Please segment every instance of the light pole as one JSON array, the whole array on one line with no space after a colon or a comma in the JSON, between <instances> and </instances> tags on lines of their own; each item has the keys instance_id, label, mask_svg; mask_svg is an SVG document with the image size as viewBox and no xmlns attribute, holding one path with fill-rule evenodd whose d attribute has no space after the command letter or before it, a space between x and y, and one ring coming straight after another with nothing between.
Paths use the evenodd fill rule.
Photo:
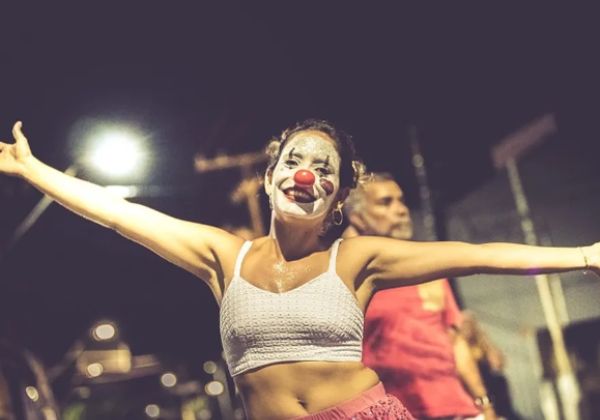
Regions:
<instances>
[{"instance_id":1,"label":"light pole","mask_svg":"<svg viewBox=\"0 0 600 420\"><path fill-rule=\"evenodd\" d=\"M552 349L556 370L556 386L559 399L555 401L554 391L547 392L545 387L540 388L546 407L550 407L547 412L549 417L551 413L560 413L559 416L567 420L580 420L579 406L581 401L580 386L574 368L571 363L565 342L560 313L565 304L559 277L552 277L546 274L535 274L535 278L537 290L543 313L552 344ZM533 147L543 142L557 130L556 124L553 114L548 114L534 121L525 127L510 135L492 149L492 159L497 169L505 168L526 244L531 245L538 245L540 241L536 232L531 211L518 167L518 160Z\"/></svg>"},{"instance_id":2,"label":"light pole","mask_svg":"<svg viewBox=\"0 0 600 420\"><path fill-rule=\"evenodd\" d=\"M198 173L236 168L241 170L242 179L231 196L232 201L237 204L245 201L249 212L254 236L258 237L263 235L265 230L264 228L258 195L261 185L256 176L252 176L252 168L256 165L267 161L267 154L260 152L254 152L238 155L221 155L212 159L208 159L202 155L195 156L195 168Z\"/></svg>"}]
</instances>

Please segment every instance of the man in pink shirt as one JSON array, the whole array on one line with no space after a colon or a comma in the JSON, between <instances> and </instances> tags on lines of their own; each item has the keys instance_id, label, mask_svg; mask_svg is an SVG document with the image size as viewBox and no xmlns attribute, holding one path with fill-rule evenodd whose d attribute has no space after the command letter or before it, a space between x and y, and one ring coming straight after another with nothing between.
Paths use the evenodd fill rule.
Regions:
<instances>
[{"instance_id":1,"label":"man in pink shirt","mask_svg":"<svg viewBox=\"0 0 600 420\"><path fill-rule=\"evenodd\" d=\"M489 420L496 419L495 412L467 343L457 330L461 323L461 314L447 280L443 279L420 285L378 291L371 301L366 314L363 361L368 366L377 371L388 392L399 398L417 419L462 419L477 418ZM391 176L384 174L375 174L353 191L346 203L345 211L350 223L343 236L374 235L407 240L412 238L413 230L409 211L404 202L403 192Z\"/></svg>"}]
</instances>

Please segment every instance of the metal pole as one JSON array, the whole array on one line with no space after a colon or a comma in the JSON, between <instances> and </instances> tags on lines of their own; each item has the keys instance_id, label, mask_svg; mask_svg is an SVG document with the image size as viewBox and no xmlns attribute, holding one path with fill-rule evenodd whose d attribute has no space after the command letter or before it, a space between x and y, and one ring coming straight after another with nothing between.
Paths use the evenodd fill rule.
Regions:
<instances>
[{"instance_id":1,"label":"metal pole","mask_svg":"<svg viewBox=\"0 0 600 420\"><path fill-rule=\"evenodd\" d=\"M196 171L200 173L235 168L240 168L242 179L234 191L231 196L234 203L246 202L251 221L253 233L256 237L264 235L265 230L262 218L262 213L258 196L258 191L261 185L251 171L254 166L267 160L266 154L261 152L252 152L239 155L224 155L218 156L212 159L208 159L202 155L196 155L194 164Z\"/></svg>"},{"instance_id":2,"label":"metal pole","mask_svg":"<svg viewBox=\"0 0 600 420\"><path fill-rule=\"evenodd\" d=\"M223 419L234 419L234 415L231 396L227 380L227 375L224 369L221 364L221 360L216 362L216 370L213 374L213 379L223 384L224 390L221 394L217 396L217 399L221 413Z\"/></svg>"},{"instance_id":3,"label":"metal pole","mask_svg":"<svg viewBox=\"0 0 600 420\"><path fill-rule=\"evenodd\" d=\"M54 200L46 194L40 200L25 218L18 226L9 240L3 253L6 254L30 229L47 209ZM74 176L77 172L77 165L73 164L67 168L64 172L68 175Z\"/></svg>"},{"instance_id":4,"label":"metal pole","mask_svg":"<svg viewBox=\"0 0 600 420\"><path fill-rule=\"evenodd\" d=\"M535 279L540 300L552 343L554 356L557 368L557 384L563 417L567 420L579 420L578 406L580 399L579 387L569 359L565 344L562 330L553 296L551 292L549 276L542 274L537 274ZM511 158L506 162L507 173L519 216L526 245L539 245L530 213L530 209L524 191L517 165L515 160Z\"/></svg>"},{"instance_id":5,"label":"metal pole","mask_svg":"<svg viewBox=\"0 0 600 420\"><path fill-rule=\"evenodd\" d=\"M431 192L428 181L424 158L420 149L420 144L418 140L417 130L415 126L411 126L409 129L409 139L411 147L412 157L412 162L417 180L423 216L423 221L425 232L426 240L433 241L437 239L436 228L436 223L434 214L433 201Z\"/></svg>"},{"instance_id":6,"label":"metal pole","mask_svg":"<svg viewBox=\"0 0 600 420\"><path fill-rule=\"evenodd\" d=\"M257 180L255 176L252 175L251 170L251 166L245 165L241 167L243 179L239 187L244 190L243 191L251 219L252 228L255 236L258 237L263 236L265 231L262 219L262 212L258 195L258 192L260 188L260 184Z\"/></svg>"}]
</instances>

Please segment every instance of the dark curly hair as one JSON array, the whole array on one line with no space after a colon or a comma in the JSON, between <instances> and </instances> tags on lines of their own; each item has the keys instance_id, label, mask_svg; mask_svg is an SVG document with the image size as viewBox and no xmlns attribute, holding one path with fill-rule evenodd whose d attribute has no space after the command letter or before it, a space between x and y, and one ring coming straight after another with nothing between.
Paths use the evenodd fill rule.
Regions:
<instances>
[{"instance_id":1,"label":"dark curly hair","mask_svg":"<svg viewBox=\"0 0 600 420\"><path fill-rule=\"evenodd\" d=\"M357 156L354 144L350 135L334 126L331 122L325 120L313 119L308 119L291 126L284 130L278 138L272 138L267 147L266 152L271 157L267 168L267 173L272 171L277 163L287 142L298 132L312 130L324 133L333 140L337 151L340 155L340 188L355 188L360 177L365 171L364 166Z\"/></svg>"}]
</instances>

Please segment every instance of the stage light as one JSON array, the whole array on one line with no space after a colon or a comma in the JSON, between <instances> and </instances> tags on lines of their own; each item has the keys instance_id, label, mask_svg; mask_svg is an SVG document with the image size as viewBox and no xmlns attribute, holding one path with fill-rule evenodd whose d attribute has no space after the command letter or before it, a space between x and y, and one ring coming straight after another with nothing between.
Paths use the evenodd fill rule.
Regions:
<instances>
[{"instance_id":1,"label":"stage light","mask_svg":"<svg viewBox=\"0 0 600 420\"><path fill-rule=\"evenodd\" d=\"M39 397L39 393L36 387L32 386L27 386L25 389L26 394L31 400L35 402L38 401Z\"/></svg>"},{"instance_id":2,"label":"stage light","mask_svg":"<svg viewBox=\"0 0 600 420\"><path fill-rule=\"evenodd\" d=\"M163 386L170 388L170 387L174 387L177 383L177 379L176 375L171 372L167 372L162 375L160 379Z\"/></svg>"},{"instance_id":3,"label":"stage light","mask_svg":"<svg viewBox=\"0 0 600 420\"><path fill-rule=\"evenodd\" d=\"M98 143L91 155L92 162L99 168L108 173L117 176L121 176L133 172L139 164L139 158L141 154L141 150L138 140L129 133L122 131L113 130L105 133L98 139Z\"/></svg>"},{"instance_id":4,"label":"stage light","mask_svg":"<svg viewBox=\"0 0 600 420\"><path fill-rule=\"evenodd\" d=\"M89 387L84 386L80 386L74 389L74 390L77 395L82 399L88 399L91 395L91 391Z\"/></svg>"},{"instance_id":5,"label":"stage light","mask_svg":"<svg viewBox=\"0 0 600 420\"><path fill-rule=\"evenodd\" d=\"M92 337L97 341L107 341L115 338L117 330L115 325L109 322L103 322L98 324L93 328L92 333Z\"/></svg>"},{"instance_id":6,"label":"stage light","mask_svg":"<svg viewBox=\"0 0 600 420\"><path fill-rule=\"evenodd\" d=\"M208 408L204 408L200 410L196 413L198 420L209 420L213 418L212 413Z\"/></svg>"},{"instance_id":7,"label":"stage light","mask_svg":"<svg viewBox=\"0 0 600 420\"><path fill-rule=\"evenodd\" d=\"M147 404L145 408L145 412L148 417L153 418L158 418L160 415L160 409L158 405L154 404Z\"/></svg>"},{"instance_id":8,"label":"stage light","mask_svg":"<svg viewBox=\"0 0 600 420\"><path fill-rule=\"evenodd\" d=\"M139 193L139 188L135 186L117 185L109 185L104 188L113 194L122 198L127 198L136 197Z\"/></svg>"},{"instance_id":9,"label":"stage light","mask_svg":"<svg viewBox=\"0 0 600 420\"><path fill-rule=\"evenodd\" d=\"M211 381L205 385L205 391L207 395L212 396L217 396L221 395L224 391L224 386L221 382L217 381Z\"/></svg>"},{"instance_id":10,"label":"stage light","mask_svg":"<svg viewBox=\"0 0 600 420\"><path fill-rule=\"evenodd\" d=\"M203 365L203 370L208 374L214 374L217 370L217 366L215 362L211 361L206 361Z\"/></svg>"},{"instance_id":11,"label":"stage light","mask_svg":"<svg viewBox=\"0 0 600 420\"><path fill-rule=\"evenodd\" d=\"M103 123L96 123L87 129L86 140L83 146L84 163L93 166L103 173L113 177L131 176L134 173L138 173L142 168L147 156L147 152L145 149L145 136L133 127L119 124Z\"/></svg>"},{"instance_id":12,"label":"stage light","mask_svg":"<svg viewBox=\"0 0 600 420\"><path fill-rule=\"evenodd\" d=\"M56 412L50 407L43 407L42 410L42 412L44 420L58 420L58 418Z\"/></svg>"},{"instance_id":13,"label":"stage light","mask_svg":"<svg viewBox=\"0 0 600 420\"><path fill-rule=\"evenodd\" d=\"M86 372L89 377L92 378L100 376L104 371L104 366L100 363L90 363L86 368Z\"/></svg>"}]
</instances>

